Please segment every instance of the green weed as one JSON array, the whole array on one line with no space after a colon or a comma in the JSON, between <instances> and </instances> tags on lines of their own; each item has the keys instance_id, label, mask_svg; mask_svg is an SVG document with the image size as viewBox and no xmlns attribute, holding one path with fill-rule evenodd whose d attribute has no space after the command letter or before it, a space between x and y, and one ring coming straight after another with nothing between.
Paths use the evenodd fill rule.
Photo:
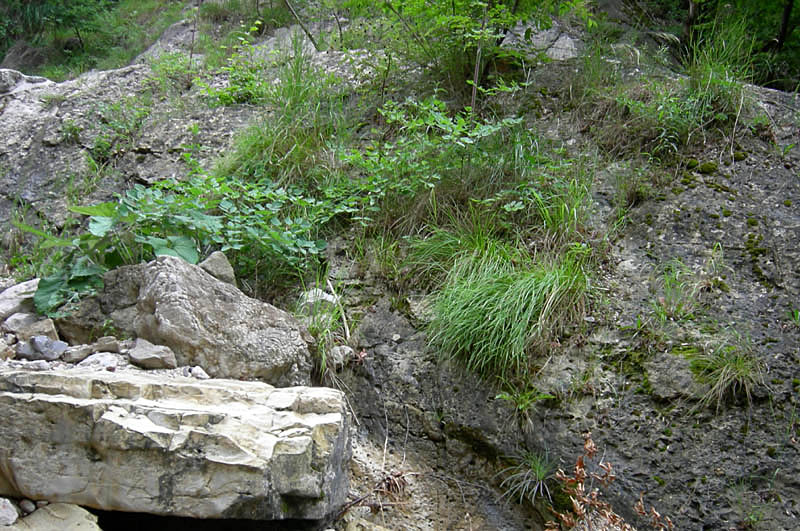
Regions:
<instances>
[{"instance_id":1,"label":"green weed","mask_svg":"<svg viewBox=\"0 0 800 531\"><path fill-rule=\"evenodd\" d=\"M139 136L146 121L152 109L152 99L148 94L129 97L115 102L100 105L94 112L93 118L96 124L96 132L89 151L93 159L98 163L102 164L108 162L118 153L132 146Z\"/></svg>"},{"instance_id":2,"label":"green weed","mask_svg":"<svg viewBox=\"0 0 800 531\"><path fill-rule=\"evenodd\" d=\"M407 238L408 252L404 265L410 274L425 287L439 285L445 278L455 263L461 259L473 256L500 256L505 260L512 261L520 257L520 251L516 246L505 241L500 235L493 215L483 215L474 209L462 218L452 217L447 227L432 227L424 237L416 236Z\"/></svg>"},{"instance_id":3,"label":"green weed","mask_svg":"<svg viewBox=\"0 0 800 531\"><path fill-rule=\"evenodd\" d=\"M661 266L658 275L652 280L651 291L655 292L656 298L651 305L658 322L663 323L670 321L679 321L693 318L700 305L698 297L699 290L698 279L692 270L678 259L674 259Z\"/></svg>"},{"instance_id":4,"label":"green weed","mask_svg":"<svg viewBox=\"0 0 800 531\"><path fill-rule=\"evenodd\" d=\"M523 391L516 389L509 391L503 392L495 396L495 399L504 400L513 404L516 410L521 413L528 412L534 405L540 401L557 398L553 395L542 392L535 388L528 388Z\"/></svg>"},{"instance_id":5,"label":"green weed","mask_svg":"<svg viewBox=\"0 0 800 531\"><path fill-rule=\"evenodd\" d=\"M337 303L321 302L315 304L298 307L294 313L303 323L307 328L309 332L316 340L314 348L316 356L315 368L320 382L326 379L331 380L335 377L336 368L329 356L331 350L334 346L344 344L349 338L349 330L343 306L337 293L331 294L337 299ZM326 282L322 281L318 278L314 288L324 292L330 285L326 286Z\"/></svg>"}]
</instances>

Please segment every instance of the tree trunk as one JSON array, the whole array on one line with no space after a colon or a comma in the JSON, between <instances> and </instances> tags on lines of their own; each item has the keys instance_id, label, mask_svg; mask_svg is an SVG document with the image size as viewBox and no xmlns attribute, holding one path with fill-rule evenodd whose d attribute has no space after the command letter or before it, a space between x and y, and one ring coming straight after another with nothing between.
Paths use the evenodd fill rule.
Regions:
<instances>
[{"instance_id":1,"label":"tree trunk","mask_svg":"<svg viewBox=\"0 0 800 531\"><path fill-rule=\"evenodd\" d=\"M781 25L776 47L779 52L782 48L789 33L789 25L791 14L793 8L794 0L786 0L782 17Z\"/></svg>"},{"instance_id":2,"label":"tree trunk","mask_svg":"<svg viewBox=\"0 0 800 531\"><path fill-rule=\"evenodd\" d=\"M691 62L693 58L693 46L695 38L695 32L694 27L698 20L700 7L697 0L689 0L687 17L684 24L682 41L685 48L688 59Z\"/></svg>"}]
</instances>

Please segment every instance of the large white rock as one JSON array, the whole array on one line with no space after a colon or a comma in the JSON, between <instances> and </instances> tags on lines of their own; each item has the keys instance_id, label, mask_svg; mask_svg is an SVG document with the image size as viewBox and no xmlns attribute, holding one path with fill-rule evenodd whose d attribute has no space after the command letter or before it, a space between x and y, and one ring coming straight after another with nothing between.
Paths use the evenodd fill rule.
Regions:
<instances>
[{"instance_id":1,"label":"large white rock","mask_svg":"<svg viewBox=\"0 0 800 531\"><path fill-rule=\"evenodd\" d=\"M197 379L77 369L36 372L13 370L0 371L0 495L77 504L107 510L142 512L202 518L291 519L321 519L344 504L348 488L347 475L350 447L344 398L339 391L326 388L276 388L260 382Z\"/></svg>"},{"instance_id":2,"label":"large white rock","mask_svg":"<svg viewBox=\"0 0 800 531\"><path fill-rule=\"evenodd\" d=\"M235 287L212 276L199 267L191 265L181 259L169 256L161 256L144 267L136 306L135 331L137 336L156 344L169 346L175 354L179 365L201 366L210 376L220 378L257 379L273 385L285 386L310 384L312 361L307 342L314 340L297 320L288 313L268 304L248 297Z\"/></svg>"}]
</instances>

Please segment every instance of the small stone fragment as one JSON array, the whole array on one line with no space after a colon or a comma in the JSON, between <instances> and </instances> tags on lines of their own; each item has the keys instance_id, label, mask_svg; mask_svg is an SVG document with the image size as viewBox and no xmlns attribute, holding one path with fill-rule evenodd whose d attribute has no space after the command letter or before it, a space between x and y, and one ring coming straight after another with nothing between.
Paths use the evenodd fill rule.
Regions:
<instances>
[{"instance_id":1,"label":"small stone fragment","mask_svg":"<svg viewBox=\"0 0 800 531\"><path fill-rule=\"evenodd\" d=\"M28 312L33 312L34 308L33 297L38 287L39 279L35 279L21 283L6 289L0 295L0 320L5 321L5 319L15 313Z\"/></svg>"},{"instance_id":2,"label":"small stone fragment","mask_svg":"<svg viewBox=\"0 0 800 531\"><path fill-rule=\"evenodd\" d=\"M0 526L9 526L14 524L17 520L19 516L17 509L9 499L5 498L0 498Z\"/></svg>"},{"instance_id":3,"label":"small stone fragment","mask_svg":"<svg viewBox=\"0 0 800 531\"><path fill-rule=\"evenodd\" d=\"M56 503L39 505L43 502L36 501L38 509L29 515L17 521L17 526L13 527L14 530L37 531L102 531L97 524L98 517L77 505L62 503Z\"/></svg>"},{"instance_id":4,"label":"small stone fragment","mask_svg":"<svg viewBox=\"0 0 800 531\"><path fill-rule=\"evenodd\" d=\"M31 360L36 359L37 352L30 343L31 342L23 342L17 343L15 349L16 353L16 357L20 359L26 359Z\"/></svg>"},{"instance_id":5,"label":"small stone fragment","mask_svg":"<svg viewBox=\"0 0 800 531\"><path fill-rule=\"evenodd\" d=\"M47 336L41 335L35 335L29 341L30 344L39 355L29 359L42 359L48 361L53 361L60 358L65 352L69 345L62 341L53 339Z\"/></svg>"},{"instance_id":6,"label":"small stone fragment","mask_svg":"<svg viewBox=\"0 0 800 531\"><path fill-rule=\"evenodd\" d=\"M341 367L345 365L349 360L354 358L354 351L351 347L344 345L334 346L330 351L330 358L333 363L334 367Z\"/></svg>"},{"instance_id":7,"label":"small stone fragment","mask_svg":"<svg viewBox=\"0 0 800 531\"><path fill-rule=\"evenodd\" d=\"M114 369L128 365L127 360L123 355L114 353L100 352L102 353L96 353L89 356L77 364L77 367L81 367L90 368L98 370L108 370L109 367L113 367Z\"/></svg>"},{"instance_id":8,"label":"small stone fragment","mask_svg":"<svg viewBox=\"0 0 800 531\"><path fill-rule=\"evenodd\" d=\"M92 345L80 345L76 346L69 346L62 356L62 360L68 363L79 363L95 352L95 351Z\"/></svg>"},{"instance_id":9,"label":"small stone fragment","mask_svg":"<svg viewBox=\"0 0 800 531\"><path fill-rule=\"evenodd\" d=\"M198 265L209 274L222 281L235 286L236 282L235 274L233 269L225 254L219 251L215 251L202 262Z\"/></svg>"},{"instance_id":10,"label":"small stone fragment","mask_svg":"<svg viewBox=\"0 0 800 531\"><path fill-rule=\"evenodd\" d=\"M94 352L108 352L119 353L121 350L120 344L117 338L112 336L105 336L96 340L92 345Z\"/></svg>"},{"instance_id":11,"label":"small stone fragment","mask_svg":"<svg viewBox=\"0 0 800 531\"><path fill-rule=\"evenodd\" d=\"M0 342L0 360L10 359L14 357L14 350L8 345L4 342Z\"/></svg>"},{"instance_id":12,"label":"small stone fragment","mask_svg":"<svg viewBox=\"0 0 800 531\"><path fill-rule=\"evenodd\" d=\"M24 499L19 502L20 508L25 515L29 514L36 510L36 506L34 502L28 499Z\"/></svg>"},{"instance_id":13,"label":"small stone fragment","mask_svg":"<svg viewBox=\"0 0 800 531\"><path fill-rule=\"evenodd\" d=\"M45 371L51 369L50 363L44 360L35 360L27 364L25 368L29 370L38 371Z\"/></svg>"},{"instance_id":14,"label":"small stone fragment","mask_svg":"<svg viewBox=\"0 0 800 531\"><path fill-rule=\"evenodd\" d=\"M191 376L198 379L205 380L210 378L203 368L199 366L193 366L190 371Z\"/></svg>"},{"instance_id":15,"label":"small stone fragment","mask_svg":"<svg viewBox=\"0 0 800 531\"><path fill-rule=\"evenodd\" d=\"M177 367L177 361L174 352L168 347L160 345L155 345L139 337L134 346L129 352L129 358L132 364L147 369L171 369Z\"/></svg>"}]
</instances>

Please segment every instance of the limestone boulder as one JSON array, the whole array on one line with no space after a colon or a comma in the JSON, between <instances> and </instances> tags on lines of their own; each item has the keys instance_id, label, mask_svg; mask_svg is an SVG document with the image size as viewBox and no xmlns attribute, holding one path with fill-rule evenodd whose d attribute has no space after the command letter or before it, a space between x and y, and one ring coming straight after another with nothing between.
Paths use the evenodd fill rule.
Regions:
<instances>
[{"instance_id":1,"label":"limestone boulder","mask_svg":"<svg viewBox=\"0 0 800 531\"><path fill-rule=\"evenodd\" d=\"M0 293L0 321L5 321L7 318L16 313L28 313L34 311L34 306L33 297L38 287L39 279L37 278L13 286L6 289Z\"/></svg>"},{"instance_id":2,"label":"limestone boulder","mask_svg":"<svg viewBox=\"0 0 800 531\"><path fill-rule=\"evenodd\" d=\"M175 354L179 365L200 365L210 376L218 378L256 379L278 386L308 385L313 365L307 342L314 341L302 325L288 313L268 304L248 297L235 287L215 278L199 267L191 265L181 259L169 256L160 256L142 269L143 276L136 306L137 314L134 323L136 335L158 345L168 346Z\"/></svg>"},{"instance_id":3,"label":"limestone boulder","mask_svg":"<svg viewBox=\"0 0 800 531\"><path fill-rule=\"evenodd\" d=\"M81 531L102 531L97 522L98 517L79 506L61 503L55 503L39 508L23 518L17 520L16 524L8 527L3 531L49 531L58 530Z\"/></svg>"},{"instance_id":4,"label":"limestone boulder","mask_svg":"<svg viewBox=\"0 0 800 531\"><path fill-rule=\"evenodd\" d=\"M344 398L341 392L326 388L275 388L261 382L160 377L148 374L74 369L42 371L0 370L0 407L3 417L0 433L0 495L76 504L105 510L126 511L200 518L285 519L321 519L342 507L348 491L347 469L350 445Z\"/></svg>"}]
</instances>

